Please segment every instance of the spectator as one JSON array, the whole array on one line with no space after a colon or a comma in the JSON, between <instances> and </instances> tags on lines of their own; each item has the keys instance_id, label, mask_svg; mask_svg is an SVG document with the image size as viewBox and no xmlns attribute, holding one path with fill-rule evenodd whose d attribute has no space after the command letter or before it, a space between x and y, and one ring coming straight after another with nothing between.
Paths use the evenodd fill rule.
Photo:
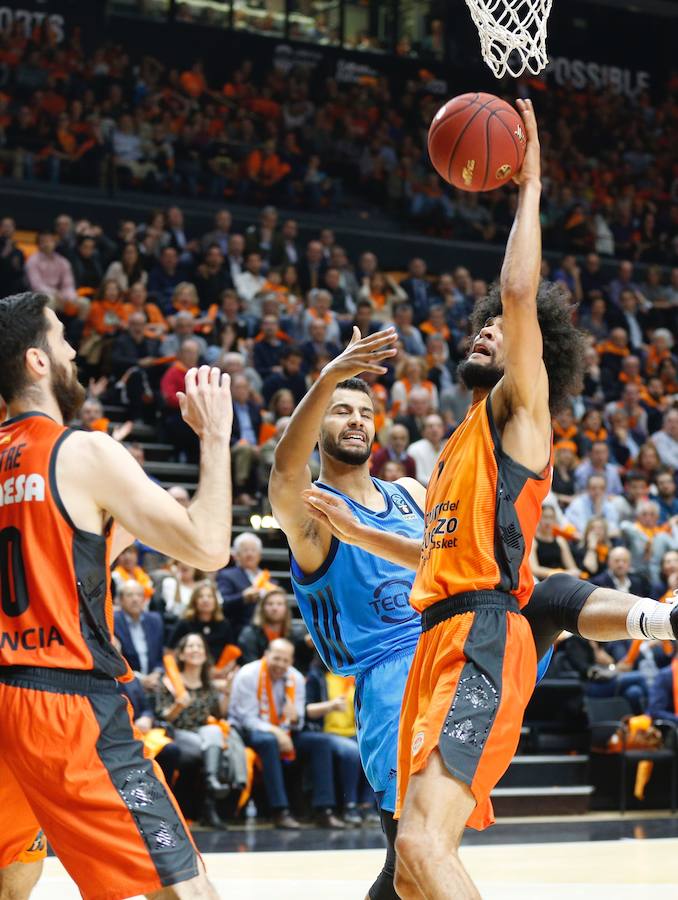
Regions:
<instances>
[{"instance_id":1,"label":"spectator","mask_svg":"<svg viewBox=\"0 0 678 900\"><path fill-rule=\"evenodd\" d=\"M176 287L184 280L184 274L179 264L179 256L176 249L172 246L166 246L161 250L159 262L150 272L148 279L148 291L157 301L164 315L173 313L172 296Z\"/></svg>"},{"instance_id":2,"label":"spectator","mask_svg":"<svg viewBox=\"0 0 678 900\"><path fill-rule=\"evenodd\" d=\"M416 479L416 466L414 461L407 451L409 440L409 434L407 428L401 424L393 424L390 428L386 445L380 448L373 453L371 461L371 474L375 477L383 479L383 469L387 462L399 462L403 467L403 475Z\"/></svg>"},{"instance_id":3,"label":"spectator","mask_svg":"<svg viewBox=\"0 0 678 900\"><path fill-rule=\"evenodd\" d=\"M331 266L326 269L324 277L324 289L329 292L332 299L331 306L332 310L340 321L350 321L356 310L355 301L340 284L341 274L337 268Z\"/></svg>"},{"instance_id":4,"label":"spectator","mask_svg":"<svg viewBox=\"0 0 678 900\"><path fill-rule=\"evenodd\" d=\"M423 435L421 439L411 444L408 449L408 455L414 460L416 469L416 478L423 484L427 486L445 441L445 433L442 418L436 414L426 416L423 427Z\"/></svg>"},{"instance_id":5,"label":"spectator","mask_svg":"<svg viewBox=\"0 0 678 900\"><path fill-rule=\"evenodd\" d=\"M234 539L232 554L236 566L220 570L217 574L217 585L223 600L223 609L226 617L231 623L236 635L251 621L255 605L265 594L270 580L268 572L260 568L263 546L259 536L250 532L243 532Z\"/></svg>"},{"instance_id":6,"label":"spectator","mask_svg":"<svg viewBox=\"0 0 678 900\"><path fill-rule=\"evenodd\" d=\"M224 732L218 723L214 723L209 719L224 719L228 713L230 681L221 686L210 679L211 660L203 636L195 633L185 635L178 643L175 653L185 692L177 695L169 679L164 677L158 687L156 697L156 712L159 717L173 725L174 740L179 747L185 760L195 764L202 760L204 776L204 819L211 827L222 828L215 801L228 795L232 788L241 789L248 783L244 746L236 728L230 728L224 749ZM232 774L230 783L221 781L224 753L227 757L227 767Z\"/></svg>"},{"instance_id":7,"label":"spectator","mask_svg":"<svg viewBox=\"0 0 678 900\"><path fill-rule=\"evenodd\" d=\"M379 271L375 271L369 276L364 276L358 294L359 299L369 301L371 308L386 313L393 304L408 301L408 295L393 278Z\"/></svg>"},{"instance_id":8,"label":"spectator","mask_svg":"<svg viewBox=\"0 0 678 900\"><path fill-rule=\"evenodd\" d=\"M298 821L291 816L283 774L283 763L292 761L298 754L309 759L312 788L312 803L315 813L315 823L321 827L344 828L343 823L333 815L332 809L335 805L331 744L326 735L303 730L305 711L305 684L302 674L293 667L293 646L288 640L278 639L270 644L263 659L252 662L240 669L234 679L230 711L230 719L243 734L246 744L254 749L261 759L265 786L275 827L295 830L300 827Z\"/></svg>"},{"instance_id":9,"label":"spectator","mask_svg":"<svg viewBox=\"0 0 678 900\"><path fill-rule=\"evenodd\" d=\"M246 253L258 253L266 265L266 269L270 264L270 258L273 253L274 246L279 243L279 237L277 229L278 213L274 206L266 206L261 211L258 223L247 228L245 235L245 245Z\"/></svg>"},{"instance_id":10,"label":"spectator","mask_svg":"<svg viewBox=\"0 0 678 900\"><path fill-rule=\"evenodd\" d=\"M76 317L85 320L89 309L89 301L84 297L80 297L77 293L71 264L66 258L55 252L57 238L53 232L43 231L38 236L38 250L26 261L25 270L30 290L49 295L52 308L70 318Z\"/></svg>"},{"instance_id":11,"label":"spectator","mask_svg":"<svg viewBox=\"0 0 678 900\"><path fill-rule=\"evenodd\" d=\"M114 613L114 632L121 645L121 651L135 675L141 682L145 690L151 692L157 687L163 667L162 659L164 639L162 617L157 613L145 610L144 587L136 581L127 580L121 587L117 599L119 606Z\"/></svg>"},{"instance_id":12,"label":"spectator","mask_svg":"<svg viewBox=\"0 0 678 900\"><path fill-rule=\"evenodd\" d=\"M261 658L272 641L278 638L285 638L289 640L291 635L291 614L286 595L282 589L274 587L269 589L257 602L250 624L244 626L238 637L238 645L242 651L241 664L245 664Z\"/></svg>"},{"instance_id":13,"label":"spectator","mask_svg":"<svg viewBox=\"0 0 678 900\"><path fill-rule=\"evenodd\" d=\"M127 293L127 301L123 307L129 323L129 318L133 312L139 312L144 315L146 323L144 331L148 338L162 339L167 332L168 325L158 306L154 303L148 301L146 289L142 282L134 282Z\"/></svg>"},{"instance_id":14,"label":"spectator","mask_svg":"<svg viewBox=\"0 0 678 900\"><path fill-rule=\"evenodd\" d=\"M127 581L133 581L142 586L145 601L149 601L155 591L151 578L139 564L137 548L132 544L120 553L111 572L112 579L118 593Z\"/></svg>"},{"instance_id":15,"label":"spectator","mask_svg":"<svg viewBox=\"0 0 678 900\"><path fill-rule=\"evenodd\" d=\"M279 361L281 371L273 371L265 378L262 391L264 400L267 404L273 395L283 388L291 391L297 405L301 402L306 392L306 380L302 373L303 355L302 351L299 347L287 345L283 348L280 354Z\"/></svg>"},{"instance_id":16,"label":"spectator","mask_svg":"<svg viewBox=\"0 0 678 900\"><path fill-rule=\"evenodd\" d=\"M149 277L143 266L138 248L135 242L131 241L124 245L120 259L112 262L106 271L105 278L116 282L122 292L126 292L135 284L140 283L145 286Z\"/></svg>"},{"instance_id":17,"label":"spectator","mask_svg":"<svg viewBox=\"0 0 678 900\"><path fill-rule=\"evenodd\" d=\"M195 286L200 299L200 308L204 311L215 305L220 305L225 290L233 287L233 283L222 252L218 244L213 244L206 250L203 262L196 269Z\"/></svg>"},{"instance_id":18,"label":"spectator","mask_svg":"<svg viewBox=\"0 0 678 900\"><path fill-rule=\"evenodd\" d=\"M530 566L533 574L537 579L542 580L558 572L564 572L578 578L580 573L568 544L564 537L555 534L556 514L553 507L545 504L542 508L542 513L536 532L530 555Z\"/></svg>"},{"instance_id":19,"label":"spectator","mask_svg":"<svg viewBox=\"0 0 678 900\"><path fill-rule=\"evenodd\" d=\"M324 290L313 290L309 296L308 308L304 311L302 328L305 340L310 340L310 326L313 321L320 320L326 324L326 340L334 344L339 344L341 339L339 323L335 314L330 308L332 299L328 291Z\"/></svg>"},{"instance_id":20,"label":"spectator","mask_svg":"<svg viewBox=\"0 0 678 900\"><path fill-rule=\"evenodd\" d=\"M233 422L231 438L231 452L235 502L244 505L254 505L253 495L257 492L257 469L259 448L258 442L262 419L260 406L252 400L249 382L244 374L232 376L231 389L233 405Z\"/></svg>"},{"instance_id":21,"label":"spectator","mask_svg":"<svg viewBox=\"0 0 678 900\"><path fill-rule=\"evenodd\" d=\"M332 343L327 340L327 323L321 319L315 319L310 322L309 329L309 340L300 346L303 358L303 368L305 373L311 371L314 365L316 357L320 355L333 359L341 352L341 348L336 344Z\"/></svg>"},{"instance_id":22,"label":"spectator","mask_svg":"<svg viewBox=\"0 0 678 900\"><path fill-rule=\"evenodd\" d=\"M425 357L426 350L421 333L413 324L413 307L408 303L399 303L394 307L393 314L393 323L395 327L398 338L402 342L405 353L414 356Z\"/></svg>"},{"instance_id":23,"label":"spectator","mask_svg":"<svg viewBox=\"0 0 678 900\"><path fill-rule=\"evenodd\" d=\"M189 343L197 350L198 358L205 357L208 347L204 337L194 333L195 317L188 310L181 310L173 316L172 331L162 341L160 349L162 357L179 357L185 343Z\"/></svg>"},{"instance_id":24,"label":"spectator","mask_svg":"<svg viewBox=\"0 0 678 900\"><path fill-rule=\"evenodd\" d=\"M116 337L111 350L111 370L120 388L122 401L127 408L130 416L135 420L142 419L151 422L155 419L155 390L159 387L157 357L160 351L159 339L146 336L146 315L142 312L134 312L128 315L127 330L122 332Z\"/></svg>"},{"instance_id":25,"label":"spectator","mask_svg":"<svg viewBox=\"0 0 678 900\"><path fill-rule=\"evenodd\" d=\"M164 425L169 439L179 459L194 464L199 463L199 442L196 434L184 420L181 415L177 393L185 391L185 376L188 370L196 366L199 359L199 344L193 339L186 339L179 348L176 362L169 367L161 379L160 388L165 407Z\"/></svg>"},{"instance_id":26,"label":"spectator","mask_svg":"<svg viewBox=\"0 0 678 900\"><path fill-rule=\"evenodd\" d=\"M565 508L571 501L575 493L574 473L577 465L577 445L573 440L561 439L555 443L554 448L553 490L561 507Z\"/></svg>"},{"instance_id":27,"label":"spectator","mask_svg":"<svg viewBox=\"0 0 678 900\"><path fill-rule=\"evenodd\" d=\"M160 588L160 595L166 620L173 622L184 617L188 609L191 599L201 583L203 575L194 567L180 561L176 560L168 564L168 574L163 578ZM177 490L174 488L170 488L170 493Z\"/></svg>"},{"instance_id":28,"label":"spectator","mask_svg":"<svg viewBox=\"0 0 678 900\"><path fill-rule=\"evenodd\" d=\"M678 709L676 705L676 696L674 687L678 665L675 653L671 664L660 669L651 684L646 712L654 719L670 722L678 725Z\"/></svg>"},{"instance_id":29,"label":"spectator","mask_svg":"<svg viewBox=\"0 0 678 900\"><path fill-rule=\"evenodd\" d=\"M305 295L310 290L316 290L322 286L325 271L328 266L323 254L323 245L318 241L311 241L307 244L306 253L298 265L299 283Z\"/></svg>"},{"instance_id":30,"label":"spectator","mask_svg":"<svg viewBox=\"0 0 678 900\"><path fill-rule=\"evenodd\" d=\"M641 446L637 457L634 463L634 471L645 476L648 483L654 484L657 476L662 467L662 462L660 458L658 450L654 442L648 441Z\"/></svg>"},{"instance_id":31,"label":"spectator","mask_svg":"<svg viewBox=\"0 0 678 900\"><path fill-rule=\"evenodd\" d=\"M410 356L406 356L399 365L397 371L397 379L393 384L391 393L393 414L397 415L401 409L406 409L408 405L408 399L413 388L422 388L428 392L430 399L430 410L438 411L439 404L438 391L434 384L427 378L428 370L425 360Z\"/></svg>"},{"instance_id":32,"label":"spectator","mask_svg":"<svg viewBox=\"0 0 678 900\"><path fill-rule=\"evenodd\" d=\"M244 256L245 244L245 239L243 235L239 234L231 234L229 239L228 252L225 262L231 277L231 281L235 284L237 277L245 271L245 260Z\"/></svg>"},{"instance_id":33,"label":"spectator","mask_svg":"<svg viewBox=\"0 0 678 900\"><path fill-rule=\"evenodd\" d=\"M678 408L671 408L664 414L662 430L652 435L650 439L655 446L662 464L669 467L675 471L678 469Z\"/></svg>"},{"instance_id":34,"label":"spectator","mask_svg":"<svg viewBox=\"0 0 678 900\"><path fill-rule=\"evenodd\" d=\"M355 711L355 678L343 677L327 671L318 657L310 667L306 682L306 728L311 731L321 731L329 736L343 794L343 820L346 824L361 826L363 822L362 810L366 816L374 812L374 799L362 771L356 736Z\"/></svg>"},{"instance_id":35,"label":"spectator","mask_svg":"<svg viewBox=\"0 0 678 900\"><path fill-rule=\"evenodd\" d=\"M262 259L260 254L255 252L249 252L245 259L245 269L233 279L239 298L243 301L245 310L251 315L259 316L261 308L261 297L266 281L262 271Z\"/></svg>"},{"instance_id":36,"label":"spectator","mask_svg":"<svg viewBox=\"0 0 678 900\"><path fill-rule=\"evenodd\" d=\"M619 517L616 507L606 496L606 480L604 475L594 474L589 476L586 485L586 492L575 497L569 505L565 513L566 521L574 528L577 535L579 536L584 534L588 520L594 516L601 516L605 518L608 524L610 535L617 536L619 529Z\"/></svg>"},{"instance_id":37,"label":"spectator","mask_svg":"<svg viewBox=\"0 0 678 900\"><path fill-rule=\"evenodd\" d=\"M595 576L599 574L607 563L612 544L608 534L607 521L601 516L593 516L587 523L581 540L576 547L576 558L581 561L582 575Z\"/></svg>"},{"instance_id":38,"label":"spectator","mask_svg":"<svg viewBox=\"0 0 678 900\"><path fill-rule=\"evenodd\" d=\"M424 387L412 389L409 395L406 410L396 416L395 423L404 425L407 429L409 434L410 444L420 440L422 437L425 420L431 411L431 395Z\"/></svg>"},{"instance_id":39,"label":"spectator","mask_svg":"<svg viewBox=\"0 0 678 900\"><path fill-rule=\"evenodd\" d=\"M651 583L656 583L659 579L661 559L666 551L678 549L678 519L671 519L664 525L659 525L659 506L651 500L642 500L637 504L635 520L631 522L621 522L621 530L623 539L631 554L632 567L647 578Z\"/></svg>"},{"instance_id":40,"label":"spectator","mask_svg":"<svg viewBox=\"0 0 678 900\"><path fill-rule=\"evenodd\" d=\"M609 462L609 445L603 441L595 441L592 445L588 457L575 470L575 486L578 492L582 491L592 475L601 475L605 480L607 494L622 494L621 480L616 466Z\"/></svg>"},{"instance_id":41,"label":"spectator","mask_svg":"<svg viewBox=\"0 0 678 900\"><path fill-rule=\"evenodd\" d=\"M665 524L670 519L678 515L678 501L675 477L671 469L668 467L659 471L656 478L657 495L656 500L659 510L659 524Z\"/></svg>"},{"instance_id":42,"label":"spectator","mask_svg":"<svg viewBox=\"0 0 678 900\"><path fill-rule=\"evenodd\" d=\"M87 289L91 291L97 290L102 280L103 272L103 267L97 251L96 242L93 237L86 235L79 239L76 251L71 260L74 278L78 289Z\"/></svg>"},{"instance_id":43,"label":"spectator","mask_svg":"<svg viewBox=\"0 0 678 900\"><path fill-rule=\"evenodd\" d=\"M225 647L235 643L235 636L230 622L225 619L215 587L208 579L196 584L191 593L188 605L173 630L169 642L170 648L176 648L182 638L190 634L200 634L204 639L209 655L214 663L218 662Z\"/></svg>"},{"instance_id":44,"label":"spectator","mask_svg":"<svg viewBox=\"0 0 678 900\"><path fill-rule=\"evenodd\" d=\"M289 342L288 336L281 330L279 317L270 314L263 317L261 324L261 330L254 340L253 360L255 369L262 379L266 379L273 371L279 369L281 357L284 349Z\"/></svg>"},{"instance_id":45,"label":"spectator","mask_svg":"<svg viewBox=\"0 0 678 900\"><path fill-rule=\"evenodd\" d=\"M426 262L420 258L413 258L410 262L408 268L409 273L407 278L400 283L400 288L407 293L413 313L413 320L416 326L428 318L429 308L435 296L435 290L426 277L427 269Z\"/></svg>"},{"instance_id":46,"label":"spectator","mask_svg":"<svg viewBox=\"0 0 678 900\"><path fill-rule=\"evenodd\" d=\"M207 254L210 248L214 246L218 247L223 257L227 257L229 250L229 243L231 235L232 219L231 213L225 209L219 209L214 216L214 228L203 236L201 243L203 253Z\"/></svg>"},{"instance_id":47,"label":"spectator","mask_svg":"<svg viewBox=\"0 0 678 900\"><path fill-rule=\"evenodd\" d=\"M597 575L590 580L599 586L634 594L638 596L649 596L651 589L650 583L645 576L632 570L631 554L627 548L619 546L611 548L607 560L607 567Z\"/></svg>"},{"instance_id":48,"label":"spectator","mask_svg":"<svg viewBox=\"0 0 678 900\"><path fill-rule=\"evenodd\" d=\"M5 217L0 220L0 296L5 297L25 290L26 284L26 277L24 273L25 255L15 242L15 234L16 230L14 218Z\"/></svg>"}]
</instances>

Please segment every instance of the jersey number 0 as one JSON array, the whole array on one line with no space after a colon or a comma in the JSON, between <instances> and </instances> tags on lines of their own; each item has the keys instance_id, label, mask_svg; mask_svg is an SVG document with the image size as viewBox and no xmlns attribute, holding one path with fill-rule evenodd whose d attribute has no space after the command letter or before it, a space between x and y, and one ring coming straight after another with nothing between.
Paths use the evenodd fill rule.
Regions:
<instances>
[{"instance_id":1,"label":"jersey number 0","mask_svg":"<svg viewBox=\"0 0 678 900\"><path fill-rule=\"evenodd\" d=\"M21 532L16 528L12 526L0 531L0 590L1 606L3 614L9 617L18 617L28 609L29 601L24 564L21 545Z\"/></svg>"}]
</instances>

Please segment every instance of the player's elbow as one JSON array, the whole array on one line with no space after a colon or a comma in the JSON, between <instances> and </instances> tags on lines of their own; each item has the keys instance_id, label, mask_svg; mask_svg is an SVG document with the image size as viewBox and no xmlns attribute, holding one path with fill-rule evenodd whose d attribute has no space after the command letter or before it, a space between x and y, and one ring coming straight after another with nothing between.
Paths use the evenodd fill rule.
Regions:
<instances>
[{"instance_id":1,"label":"player's elbow","mask_svg":"<svg viewBox=\"0 0 678 900\"><path fill-rule=\"evenodd\" d=\"M213 572L225 567L228 563L231 556L230 539L223 542L204 545L200 550L200 561L193 564L198 568L205 572Z\"/></svg>"}]
</instances>

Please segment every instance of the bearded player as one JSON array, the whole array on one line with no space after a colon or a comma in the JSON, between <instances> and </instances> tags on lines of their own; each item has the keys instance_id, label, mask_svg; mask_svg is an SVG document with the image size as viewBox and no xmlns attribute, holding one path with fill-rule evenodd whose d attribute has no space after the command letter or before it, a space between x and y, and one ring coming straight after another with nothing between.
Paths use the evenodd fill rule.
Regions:
<instances>
[{"instance_id":1,"label":"bearded player","mask_svg":"<svg viewBox=\"0 0 678 900\"><path fill-rule=\"evenodd\" d=\"M0 895L19 900L26 898L39 875L44 848L39 826L87 900L118 900L140 894L159 898L216 898L184 820L157 764L145 756L140 736L133 728L128 701L118 692L116 681L130 680L130 669L113 645L109 563L130 541L130 532L167 555L209 571L228 562L231 528L229 447L232 412L228 376L207 367L187 372L185 393L178 394L183 417L201 439L201 463L199 491L186 509L147 477L125 449L106 434L73 430L64 425L76 414L84 398L63 326L41 294L28 293L0 299L0 395L7 401L9 417L0 427L0 670ZM113 528L116 519L129 534Z\"/></svg>"}]
</instances>

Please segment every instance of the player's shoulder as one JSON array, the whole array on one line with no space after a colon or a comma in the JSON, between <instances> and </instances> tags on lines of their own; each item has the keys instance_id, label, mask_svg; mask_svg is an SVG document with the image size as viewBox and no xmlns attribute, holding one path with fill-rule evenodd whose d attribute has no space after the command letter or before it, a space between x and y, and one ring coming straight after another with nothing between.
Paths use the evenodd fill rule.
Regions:
<instances>
[{"instance_id":1,"label":"player's shoulder","mask_svg":"<svg viewBox=\"0 0 678 900\"><path fill-rule=\"evenodd\" d=\"M105 432L74 429L66 433L64 440L59 450L59 463L75 470L83 475L92 470L105 470L106 466L111 465L122 453L126 453L123 447Z\"/></svg>"},{"instance_id":2,"label":"player's shoulder","mask_svg":"<svg viewBox=\"0 0 678 900\"><path fill-rule=\"evenodd\" d=\"M425 509L426 495L426 488L420 482L413 478L406 476L396 480L395 484L406 490L413 500L422 511Z\"/></svg>"}]
</instances>

